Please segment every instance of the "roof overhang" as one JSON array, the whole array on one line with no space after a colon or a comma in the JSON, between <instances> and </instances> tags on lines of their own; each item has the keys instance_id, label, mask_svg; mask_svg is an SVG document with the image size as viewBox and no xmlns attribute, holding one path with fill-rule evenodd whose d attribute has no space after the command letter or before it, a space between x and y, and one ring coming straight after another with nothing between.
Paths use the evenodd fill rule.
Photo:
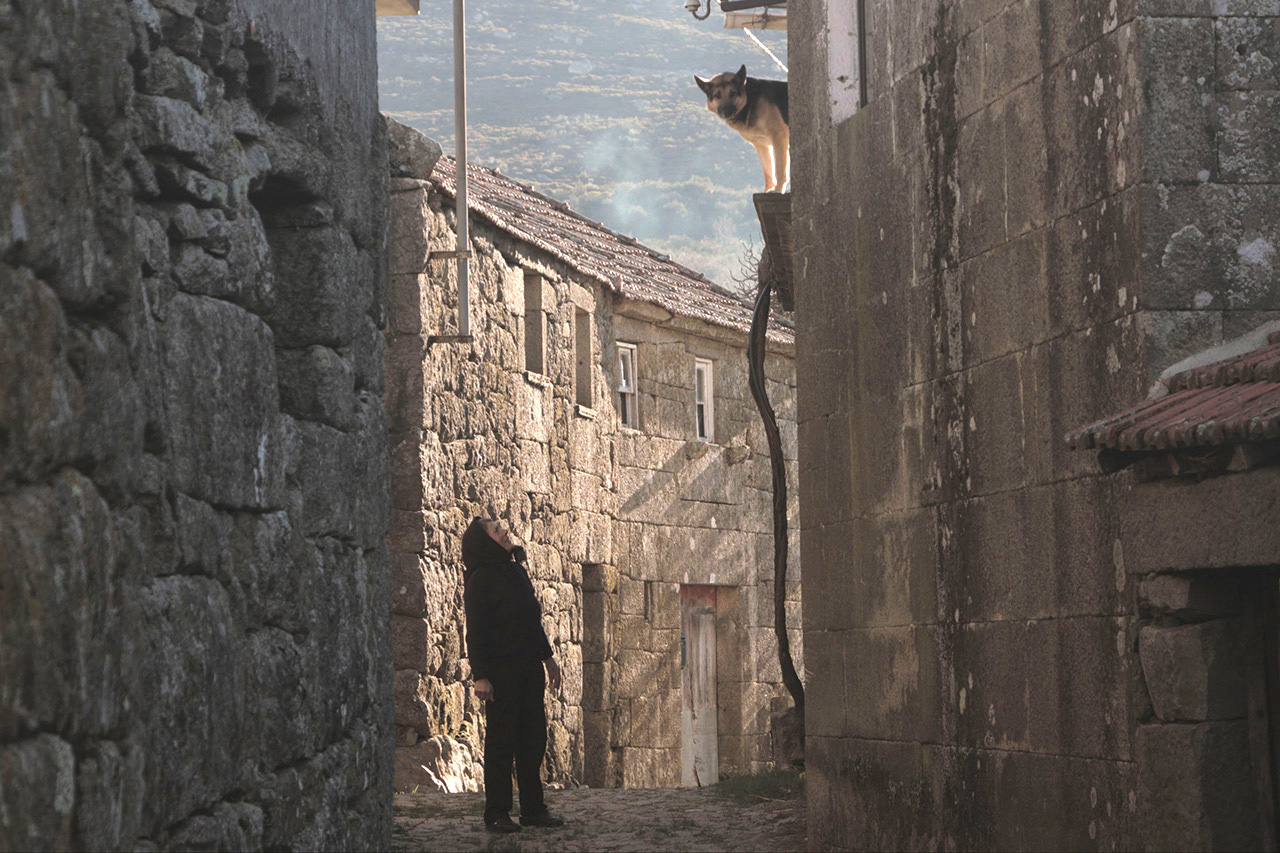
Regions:
<instances>
[{"instance_id":1,"label":"roof overhang","mask_svg":"<svg viewBox=\"0 0 1280 853\"><path fill-rule=\"evenodd\" d=\"M787 0L774 0L774 2L762 2L762 0L720 0L720 8L724 16L724 25L726 29L787 30Z\"/></svg>"},{"instance_id":2,"label":"roof overhang","mask_svg":"<svg viewBox=\"0 0 1280 853\"><path fill-rule=\"evenodd\" d=\"M743 343L752 323L752 305L671 258L572 210L565 202L547 197L493 169L468 164L468 206L478 224L485 221L523 245L542 252L580 274L603 285L611 293L629 300L648 302L674 316L670 323L709 338L712 333L698 330L697 323L724 328L733 339ZM456 200L456 160L442 156L432 171L432 183L442 193ZM767 334L771 344L792 345L795 331L781 318L772 317Z\"/></svg>"},{"instance_id":3,"label":"roof overhang","mask_svg":"<svg viewBox=\"0 0 1280 853\"><path fill-rule=\"evenodd\" d=\"M772 8L786 10L787 0L719 0L719 5L722 12L728 13L742 10Z\"/></svg>"},{"instance_id":4,"label":"roof overhang","mask_svg":"<svg viewBox=\"0 0 1280 853\"><path fill-rule=\"evenodd\" d=\"M376 0L376 13L377 17L392 16L406 16L419 14L420 0Z\"/></svg>"},{"instance_id":5,"label":"roof overhang","mask_svg":"<svg viewBox=\"0 0 1280 853\"><path fill-rule=\"evenodd\" d=\"M1154 397L1067 434L1066 443L1074 449L1095 449L1104 474L1137 464L1139 480L1183 476L1205 477L1280 464L1280 330L1268 333L1265 345L1230 357L1203 363L1195 357L1186 361L1192 365L1173 374L1165 382L1169 393ZM1266 327L1241 339L1254 340ZM1220 354L1225 346L1213 349Z\"/></svg>"},{"instance_id":6,"label":"roof overhang","mask_svg":"<svg viewBox=\"0 0 1280 853\"><path fill-rule=\"evenodd\" d=\"M794 293L791 270L792 266L792 238L790 193L767 192L754 194L753 199L760 223L770 268L767 274L772 274L775 292L783 309L787 311L794 311Z\"/></svg>"}]
</instances>

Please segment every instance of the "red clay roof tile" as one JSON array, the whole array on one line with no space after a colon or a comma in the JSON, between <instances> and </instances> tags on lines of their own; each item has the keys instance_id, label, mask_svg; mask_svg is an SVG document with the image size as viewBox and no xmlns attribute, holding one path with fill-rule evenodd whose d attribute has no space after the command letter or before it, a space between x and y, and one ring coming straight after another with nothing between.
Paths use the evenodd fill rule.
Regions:
<instances>
[{"instance_id":1,"label":"red clay roof tile","mask_svg":"<svg viewBox=\"0 0 1280 853\"><path fill-rule=\"evenodd\" d=\"M1248 353L1182 372L1169 379L1169 395L1144 402L1072 432L1065 439L1074 449L1109 449L1127 451L1153 451L1217 446L1230 443L1280 438L1280 333L1271 335L1268 344Z\"/></svg>"}]
</instances>

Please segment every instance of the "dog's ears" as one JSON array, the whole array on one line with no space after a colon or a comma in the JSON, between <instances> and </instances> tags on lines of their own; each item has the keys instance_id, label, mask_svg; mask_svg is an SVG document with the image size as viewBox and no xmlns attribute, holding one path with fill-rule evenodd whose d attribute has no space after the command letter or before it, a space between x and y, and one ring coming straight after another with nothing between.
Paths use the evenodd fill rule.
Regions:
<instances>
[{"instance_id":1,"label":"dog's ears","mask_svg":"<svg viewBox=\"0 0 1280 853\"><path fill-rule=\"evenodd\" d=\"M694 75L694 79L699 88L705 93L710 94L710 79L697 76L699 75Z\"/></svg>"},{"instance_id":2,"label":"dog's ears","mask_svg":"<svg viewBox=\"0 0 1280 853\"><path fill-rule=\"evenodd\" d=\"M737 72L735 76L739 83L745 83L746 75L746 69L744 63Z\"/></svg>"}]
</instances>

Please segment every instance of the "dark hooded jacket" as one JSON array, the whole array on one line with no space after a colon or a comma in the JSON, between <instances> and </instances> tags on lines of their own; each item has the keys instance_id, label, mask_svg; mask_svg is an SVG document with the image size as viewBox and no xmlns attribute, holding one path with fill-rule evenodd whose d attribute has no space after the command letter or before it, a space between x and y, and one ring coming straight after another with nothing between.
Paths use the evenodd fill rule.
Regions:
<instances>
[{"instance_id":1,"label":"dark hooded jacket","mask_svg":"<svg viewBox=\"0 0 1280 853\"><path fill-rule=\"evenodd\" d=\"M474 518L461 540L464 566L464 599L468 656L473 676L477 680L488 677L494 664L523 659L541 661L552 657L552 651L541 623L541 607L523 564L524 550L518 547L509 553L489 536L480 518Z\"/></svg>"}]
</instances>

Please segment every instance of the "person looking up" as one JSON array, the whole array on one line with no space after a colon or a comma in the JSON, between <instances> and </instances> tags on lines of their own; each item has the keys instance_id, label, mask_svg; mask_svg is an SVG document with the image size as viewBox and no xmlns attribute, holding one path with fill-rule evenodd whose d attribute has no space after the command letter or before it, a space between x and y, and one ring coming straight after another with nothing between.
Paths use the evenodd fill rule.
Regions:
<instances>
[{"instance_id":1,"label":"person looking up","mask_svg":"<svg viewBox=\"0 0 1280 853\"><path fill-rule=\"evenodd\" d=\"M546 685L558 692L562 676L541 623L541 608L524 565L527 556L505 527L493 518L475 517L462 537L467 650L477 698L482 701L487 721L483 757L485 788L484 824L488 831L507 833L520 831L521 826L560 827L565 821L549 813L539 775L547 743L547 724L544 703ZM513 759L519 791L520 826L511 820Z\"/></svg>"}]
</instances>

